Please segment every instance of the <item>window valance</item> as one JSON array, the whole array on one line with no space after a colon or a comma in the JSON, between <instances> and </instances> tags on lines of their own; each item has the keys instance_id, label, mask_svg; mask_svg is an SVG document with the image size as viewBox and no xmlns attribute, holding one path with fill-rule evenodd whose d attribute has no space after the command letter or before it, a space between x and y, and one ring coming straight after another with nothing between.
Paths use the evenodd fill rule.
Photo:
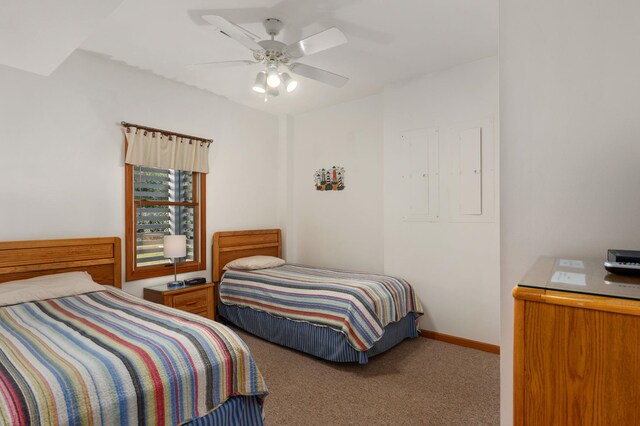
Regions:
<instances>
[{"instance_id":1,"label":"window valance","mask_svg":"<svg viewBox=\"0 0 640 426\"><path fill-rule=\"evenodd\" d=\"M189 137L185 135L173 134L158 130L132 126L127 126L123 124L128 145L125 162L132 165L164 169L182 170L205 173L209 173L208 154L211 141L203 139Z\"/></svg>"}]
</instances>

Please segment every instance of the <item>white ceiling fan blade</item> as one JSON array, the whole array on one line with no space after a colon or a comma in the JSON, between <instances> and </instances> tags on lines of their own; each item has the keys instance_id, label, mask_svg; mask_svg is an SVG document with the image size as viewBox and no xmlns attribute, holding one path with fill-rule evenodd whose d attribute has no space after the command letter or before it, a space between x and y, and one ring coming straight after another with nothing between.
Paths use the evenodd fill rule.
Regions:
<instances>
[{"instance_id":1,"label":"white ceiling fan blade","mask_svg":"<svg viewBox=\"0 0 640 426\"><path fill-rule=\"evenodd\" d=\"M264 49L247 34L252 34L235 24L219 16L213 15L201 16L206 21L215 27L219 31L253 51L260 51Z\"/></svg>"},{"instance_id":2,"label":"white ceiling fan blade","mask_svg":"<svg viewBox=\"0 0 640 426\"><path fill-rule=\"evenodd\" d=\"M242 66L258 64L260 62L248 60L231 60L229 61L215 61L198 63L192 64L188 64L187 67L193 68L203 66L213 66L221 68L237 66Z\"/></svg>"},{"instance_id":3,"label":"white ceiling fan blade","mask_svg":"<svg viewBox=\"0 0 640 426\"><path fill-rule=\"evenodd\" d=\"M259 36L244 28L239 25L231 23L234 25L248 37L255 41L260 41L261 39Z\"/></svg>"},{"instance_id":4,"label":"white ceiling fan blade","mask_svg":"<svg viewBox=\"0 0 640 426\"><path fill-rule=\"evenodd\" d=\"M347 42L346 36L338 29L334 27L328 29L308 37L290 45L286 46L283 50L290 58L298 58L309 55L338 46Z\"/></svg>"},{"instance_id":5,"label":"white ceiling fan blade","mask_svg":"<svg viewBox=\"0 0 640 426\"><path fill-rule=\"evenodd\" d=\"M294 63L289 65L290 71L295 74L337 87L343 87L349 80L348 78L337 74L301 63Z\"/></svg>"}]
</instances>

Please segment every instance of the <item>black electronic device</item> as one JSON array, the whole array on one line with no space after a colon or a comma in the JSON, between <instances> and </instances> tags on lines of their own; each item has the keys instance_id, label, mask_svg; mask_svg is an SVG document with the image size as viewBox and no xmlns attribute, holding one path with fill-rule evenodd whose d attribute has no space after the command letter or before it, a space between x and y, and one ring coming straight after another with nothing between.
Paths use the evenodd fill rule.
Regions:
<instances>
[{"instance_id":1,"label":"black electronic device","mask_svg":"<svg viewBox=\"0 0 640 426\"><path fill-rule=\"evenodd\" d=\"M606 270L612 273L622 275L627 275L640 276L640 251L632 250L627 250L609 249L607 255L607 260L604 264Z\"/></svg>"},{"instance_id":2,"label":"black electronic device","mask_svg":"<svg viewBox=\"0 0 640 426\"><path fill-rule=\"evenodd\" d=\"M202 277L198 277L196 278L186 279L184 280L184 284L187 286L191 286L205 284L206 282L206 278Z\"/></svg>"}]
</instances>

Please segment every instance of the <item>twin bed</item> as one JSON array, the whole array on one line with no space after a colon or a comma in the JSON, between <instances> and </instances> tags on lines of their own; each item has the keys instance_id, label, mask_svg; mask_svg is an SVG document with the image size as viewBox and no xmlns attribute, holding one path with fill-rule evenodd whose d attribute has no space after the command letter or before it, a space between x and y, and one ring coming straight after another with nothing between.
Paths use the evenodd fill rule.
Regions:
<instances>
[{"instance_id":1,"label":"twin bed","mask_svg":"<svg viewBox=\"0 0 640 426\"><path fill-rule=\"evenodd\" d=\"M120 240L116 238L85 239L0 243L0 424L24 425L37 424L78 424L247 425L262 424L262 402L267 393L266 385L246 346L235 333L226 327L198 316L142 300L121 291ZM29 281L13 281L39 277Z\"/></svg>"},{"instance_id":2,"label":"twin bed","mask_svg":"<svg viewBox=\"0 0 640 426\"><path fill-rule=\"evenodd\" d=\"M263 425L263 401L269 391L245 343L228 327L192 314L149 302L121 291L120 238L94 238L13 242L0 242L0 424L68 424ZM223 270L229 262L251 256L283 257L280 230L259 230L214 233L213 272L219 295L218 313L229 321L259 337L332 361L364 363L407 338L418 336L417 318L423 310L411 287L404 280L386 276L286 264L269 268Z\"/></svg>"},{"instance_id":3,"label":"twin bed","mask_svg":"<svg viewBox=\"0 0 640 426\"><path fill-rule=\"evenodd\" d=\"M218 314L237 326L253 334L277 344L305 352L330 361L367 363L369 358L388 350L405 339L418 336L417 318L422 314L422 308L411 286L404 280L389 276L288 264L269 268L247 269L225 268L230 262L254 256L282 257L281 233L279 229L220 232L214 234L213 247L213 272L219 295Z\"/></svg>"}]
</instances>

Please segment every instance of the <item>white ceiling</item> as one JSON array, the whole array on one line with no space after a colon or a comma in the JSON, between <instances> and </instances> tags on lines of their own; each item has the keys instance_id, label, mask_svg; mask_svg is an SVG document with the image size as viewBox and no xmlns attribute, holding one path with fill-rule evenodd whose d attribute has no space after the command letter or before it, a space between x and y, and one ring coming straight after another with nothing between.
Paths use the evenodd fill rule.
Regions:
<instances>
[{"instance_id":1,"label":"white ceiling","mask_svg":"<svg viewBox=\"0 0 640 426\"><path fill-rule=\"evenodd\" d=\"M298 113L379 92L386 84L498 54L498 0L181 0L125 0L117 10L97 28L80 47L156 74L208 90L236 102L273 113ZM200 17L207 14L219 15L267 39L261 21L271 16L284 21L284 29L276 39L288 44L332 26L342 29L348 40L347 44L300 59L304 63L346 76L352 79L342 88L336 88L300 77L297 91L271 99L266 103L251 88L260 65L225 68L187 66L194 63L252 58L251 52L240 44L213 29Z\"/></svg>"},{"instance_id":2,"label":"white ceiling","mask_svg":"<svg viewBox=\"0 0 640 426\"><path fill-rule=\"evenodd\" d=\"M42 0L1 0L0 5L0 64L47 76L61 64L86 38L99 22L103 21L123 0L58 0L54 1Z\"/></svg>"}]
</instances>

